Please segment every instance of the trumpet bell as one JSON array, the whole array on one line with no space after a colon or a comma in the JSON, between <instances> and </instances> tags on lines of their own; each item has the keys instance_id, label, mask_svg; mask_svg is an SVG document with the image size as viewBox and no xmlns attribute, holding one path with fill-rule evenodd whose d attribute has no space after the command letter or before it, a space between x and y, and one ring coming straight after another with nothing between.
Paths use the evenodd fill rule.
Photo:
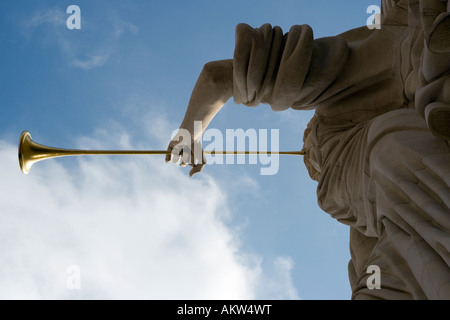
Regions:
<instances>
[{"instance_id":1,"label":"trumpet bell","mask_svg":"<svg viewBox=\"0 0 450 320\"><path fill-rule=\"evenodd\" d=\"M28 174L31 168L31 167L35 161L30 160L31 151L31 147L32 141L30 133L26 131L24 131L21 135L19 141L18 155L20 168L21 170L24 174Z\"/></svg>"},{"instance_id":2,"label":"trumpet bell","mask_svg":"<svg viewBox=\"0 0 450 320\"><path fill-rule=\"evenodd\" d=\"M37 143L33 141L29 132L24 130L21 135L19 141L18 153L19 163L21 171L25 174L29 173L33 164L39 161L47 159L64 155L67 152L64 150L45 146Z\"/></svg>"}]
</instances>

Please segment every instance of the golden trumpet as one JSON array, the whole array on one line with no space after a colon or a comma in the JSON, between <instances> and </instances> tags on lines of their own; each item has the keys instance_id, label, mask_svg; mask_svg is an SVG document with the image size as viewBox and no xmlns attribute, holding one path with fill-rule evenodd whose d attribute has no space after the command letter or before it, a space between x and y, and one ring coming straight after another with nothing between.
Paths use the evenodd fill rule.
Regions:
<instances>
[{"instance_id":1,"label":"golden trumpet","mask_svg":"<svg viewBox=\"0 0 450 320\"><path fill-rule=\"evenodd\" d=\"M50 147L39 144L33 141L29 132L25 130L20 137L18 151L19 164L22 172L27 175L34 163L44 160L52 158L68 156L89 155L166 155L171 153L166 150L90 150L66 149ZM264 154L295 155L305 155L304 151L284 151L279 152L265 151L202 151L206 155L221 155L231 154L235 155L240 154L250 155L255 154Z\"/></svg>"}]
</instances>

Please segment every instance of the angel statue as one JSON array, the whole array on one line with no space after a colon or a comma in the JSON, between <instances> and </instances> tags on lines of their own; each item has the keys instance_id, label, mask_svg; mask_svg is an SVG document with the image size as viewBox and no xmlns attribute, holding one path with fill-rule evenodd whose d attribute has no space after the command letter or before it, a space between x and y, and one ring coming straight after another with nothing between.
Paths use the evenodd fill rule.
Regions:
<instances>
[{"instance_id":1,"label":"angel statue","mask_svg":"<svg viewBox=\"0 0 450 320\"><path fill-rule=\"evenodd\" d=\"M450 25L450 0L382 0L381 29L370 29L365 26L351 30L337 36L315 39L309 25L295 25L285 34L279 27L266 24L257 29L241 23L236 27L236 43L233 59L206 63L195 86L180 128L192 133L191 141L183 141L178 134L169 143L167 161L181 159L179 164L192 166L191 175L200 172L205 164L203 157L182 150L200 142L202 133L224 104L233 96L235 103L250 106L269 104L273 110L280 111L290 108L297 110L316 109L304 135L304 161L311 178L318 182L317 193L319 206L340 222L350 226L350 245L351 259L348 267L353 299L450 299ZM370 266L378 266L381 273L381 289L375 291L367 285L370 274L366 272ZM194 121L202 121L202 129L194 135Z\"/></svg>"}]
</instances>

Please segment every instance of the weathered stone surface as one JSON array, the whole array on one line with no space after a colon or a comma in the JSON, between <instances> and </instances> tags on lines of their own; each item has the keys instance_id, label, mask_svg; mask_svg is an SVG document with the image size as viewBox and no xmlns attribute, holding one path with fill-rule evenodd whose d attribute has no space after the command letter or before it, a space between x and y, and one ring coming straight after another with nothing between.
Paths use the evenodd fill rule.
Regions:
<instances>
[{"instance_id":1,"label":"weathered stone surface","mask_svg":"<svg viewBox=\"0 0 450 320\"><path fill-rule=\"evenodd\" d=\"M209 63L205 67L194 89L182 127L191 130L190 125L194 120L204 121L204 128L229 98L234 97L235 102L253 106L263 103L269 104L276 111L292 108L297 110L312 109L317 110L304 135L305 164L312 179L318 181L318 201L321 208L342 223L351 226L349 276L354 299L450 299L450 21L450 2L439 0L382 0L383 12L381 30L370 30L365 26L334 37L314 39L310 26L294 26L285 35L280 28L267 24L257 29L241 23L236 29L236 47L233 59ZM371 265L380 266L382 274L382 290L367 289L367 268ZM192 164L194 173L200 171L204 164ZM177 142L176 138L169 146L170 151Z\"/></svg>"}]
</instances>

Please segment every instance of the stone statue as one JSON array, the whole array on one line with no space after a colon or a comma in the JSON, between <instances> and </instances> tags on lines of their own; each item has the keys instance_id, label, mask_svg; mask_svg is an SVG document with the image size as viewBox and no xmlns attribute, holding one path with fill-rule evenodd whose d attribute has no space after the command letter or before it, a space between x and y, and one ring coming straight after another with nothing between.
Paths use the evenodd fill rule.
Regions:
<instances>
[{"instance_id":1,"label":"stone statue","mask_svg":"<svg viewBox=\"0 0 450 320\"><path fill-rule=\"evenodd\" d=\"M316 109L304 136L304 161L312 179L318 181L318 202L321 208L342 223L350 226L350 250L349 275L353 299L450 299L450 21L450 0L382 0L381 29L358 28L334 37L315 39L309 25L294 26L285 35L280 28L268 24L256 29L241 23L236 28L236 45L233 59L206 63L194 88L181 128L194 132L193 121L202 121L203 131L226 101L234 96L234 102L250 106L268 104L276 111L292 108L297 110ZM200 156L182 154L180 146L198 143L201 137L198 132L190 141L182 141L177 134L167 147L173 154L166 157L166 161L181 159L180 165L192 165L191 175L201 171L206 162ZM368 269L373 264L381 269L381 290L371 290L367 287Z\"/></svg>"}]
</instances>

